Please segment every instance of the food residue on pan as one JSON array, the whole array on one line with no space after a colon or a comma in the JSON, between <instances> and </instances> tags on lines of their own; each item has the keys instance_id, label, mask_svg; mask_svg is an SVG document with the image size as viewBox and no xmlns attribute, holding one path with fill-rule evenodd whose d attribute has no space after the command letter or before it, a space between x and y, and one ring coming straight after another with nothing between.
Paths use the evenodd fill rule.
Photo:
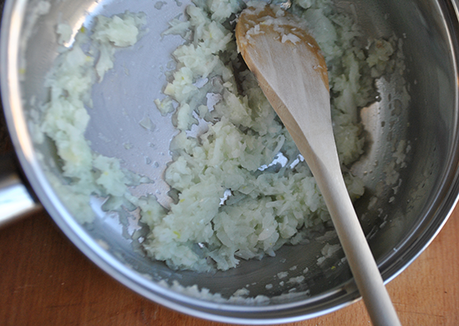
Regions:
<instances>
[{"instance_id":1,"label":"food residue on pan","mask_svg":"<svg viewBox=\"0 0 459 326\"><path fill-rule=\"evenodd\" d=\"M82 27L76 35L75 40L71 47L62 49L46 79L45 86L49 88L49 100L38 108L38 114L34 114L35 123L30 124L36 142L40 143L44 141L44 135L50 138L56 146L57 153L60 159L63 180L58 179L55 175L49 174L48 178L69 209L81 223L90 222L94 219L94 213L88 203L91 195L116 197L124 197L130 185L141 182L141 177L122 170L118 159L104 156L92 151L89 143L85 137L85 133L90 117L87 110L92 107L91 90L94 83L102 80L106 71L113 67L114 54L117 48L128 47L136 43L141 34L141 26L145 25L145 14L126 13L110 17L98 16L91 35ZM69 28L60 23L57 27L60 40L68 42ZM89 45L89 50L82 50Z\"/></svg>"},{"instance_id":2,"label":"food residue on pan","mask_svg":"<svg viewBox=\"0 0 459 326\"><path fill-rule=\"evenodd\" d=\"M234 37L234 15L240 12L242 5L237 1L213 1L211 6L200 3L187 7L187 20L174 19L167 34L183 35L185 43L172 53L177 65L173 78L165 87L165 97L156 103L177 103L177 108L172 116L172 123L181 131L172 142L173 161L166 171L166 181L178 194L178 200L164 216L157 220L143 219L152 230L143 245L152 258L166 261L173 268L208 271L214 268L224 270L236 267L240 259L252 259L275 255L275 251L283 245L299 243L307 234L308 229L322 226L330 221L327 210L308 167L299 154L291 138L268 103L252 74L237 55ZM397 73L397 39L373 40L368 44L358 43L360 32L349 16L335 11L328 1L300 2L293 9L296 14L305 19L324 53L329 70L334 126L341 162L346 166L358 159L363 152L364 140L358 120L358 109L375 101L375 80L385 74ZM363 184L347 172L345 176L351 197L355 199L363 194ZM203 120L209 125L207 131L195 137L189 136L188 131ZM221 94L221 100L211 108L205 103L205 96L208 92ZM325 248L325 255L319 259L319 264L339 248L339 244ZM288 160L284 165L270 165L280 154ZM230 195L222 206L220 200L228 191ZM265 6L264 2L250 2L251 6ZM208 82L198 86L196 82L204 79ZM281 16L284 12L277 8L276 12ZM195 244L205 244L197 250Z\"/></svg>"},{"instance_id":3,"label":"food residue on pan","mask_svg":"<svg viewBox=\"0 0 459 326\"><path fill-rule=\"evenodd\" d=\"M55 143L67 184L56 178L53 185L61 196L70 198L66 203L81 223L90 222L94 215L88 204L90 195L112 197L103 208L116 209L127 201L140 209L141 221L149 226L150 231L142 243L143 249L153 259L164 261L172 268L200 271L225 270L236 267L241 259L257 259L274 255L282 245L302 243L312 229L323 229L331 224L327 209L312 175L288 133L261 91L255 78L238 55L234 36L235 18L245 6L243 1L230 0L198 1L186 8L186 17L174 19L163 36L180 35L184 42L172 54L177 64L171 79L164 88L164 96L151 104L165 116L169 115L179 134L171 141L172 160L166 170L165 179L170 186L175 199L168 208L159 205L154 195L138 198L130 195L129 186L144 182L144 178L122 169L119 160L94 153L84 135L89 119L87 109L91 107L91 86L102 80L106 71L112 68L116 49L131 46L141 37L148 37L148 32L142 30L148 18L143 14L126 13L109 17L97 16L92 33L81 28L71 47L63 49L47 79L46 86L50 88L50 100L42 106L31 127L43 142L45 134ZM305 20L321 48L326 60L329 73L332 113L339 156L343 166L349 166L362 155L365 141L358 115L361 108L374 102L377 96L375 81L383 75L400 74L403 68L401 51L398 38L370 40L364 44L359 40L362 34L350 15L337 11L330 1L323 0L296 1L291 10ZM344 175L351 197L355 199L363 195L364 188L361 180L346 171ZM401 144L394 153L394 164L402 166L407 144ZM339 249L339 245L326 244L319 264ZM68 39L70 31L64 23L57 26L61 44ZM156 124L146 115L139 123L139 128L153 130ZM290 277L286 273L277 276L290 283L302 283L304 276ZM206 130L194 136L189 132L199 124L206 124ZM407 100L401 104L400 110L406 109ZM151 158L143 157L144 162L152 163ZM276 9L280 16L283 10Z\"/></svg>"}]
</instances>

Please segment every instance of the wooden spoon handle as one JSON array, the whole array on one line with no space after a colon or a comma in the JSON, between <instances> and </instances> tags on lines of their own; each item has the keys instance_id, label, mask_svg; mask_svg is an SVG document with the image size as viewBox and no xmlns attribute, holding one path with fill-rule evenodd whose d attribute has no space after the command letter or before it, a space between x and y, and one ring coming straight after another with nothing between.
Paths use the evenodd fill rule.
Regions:
<instances>
[{"instance_id":1,"label":"wooden spoon handle","mask_svg":"<svg viewBox=\"0 0 459 326\"><path fill-rule=\"evenodd\" d=\"M346 256L355 280L366 306L371 319L374 325L394 326L401 325L388 293L385 287L381 276L358 219L350 198L342 195L343 191L347 191L344 181L341 175L337 175L325 170L322 171L318 170L315 175L318 185L321 190Z\"/></svg>"}]
</instances>

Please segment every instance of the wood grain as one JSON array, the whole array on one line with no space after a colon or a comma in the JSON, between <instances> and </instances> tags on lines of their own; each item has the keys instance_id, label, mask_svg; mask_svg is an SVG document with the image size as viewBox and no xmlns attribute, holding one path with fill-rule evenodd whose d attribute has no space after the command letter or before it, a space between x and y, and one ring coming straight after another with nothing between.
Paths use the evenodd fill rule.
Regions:
<instances>
[{"instance_id":1,"label":"wood grain","mask_svg":"<svg viewBox=\"0 0 459 326\"><path fill-rule=\"evenodd\" d=\"M93 325L98 326L111 325L137 325L174 326L179 325L202 326L216 326L224 324L202 320L171 311L143 298L112 279L81 254L64 236L46 213L42 212L8 227L0 231L0 325ZM387 286L403 325L444 325L459 326L459 243L456 236L459 230L459 209L456 209L442 231L425 252L399 276ZM369 318L361 301L323 317L292 324L296 326L329 325L370 325Z\"/></svg>"}]
</instances>

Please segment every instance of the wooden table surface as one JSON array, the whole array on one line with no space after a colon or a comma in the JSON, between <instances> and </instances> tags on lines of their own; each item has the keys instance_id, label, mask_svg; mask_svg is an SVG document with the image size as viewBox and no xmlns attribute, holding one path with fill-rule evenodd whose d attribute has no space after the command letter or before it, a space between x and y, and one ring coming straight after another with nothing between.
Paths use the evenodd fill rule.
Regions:
<instances>
[{"instance_id":1,"label":"wooden table surface","mask_svg":"<svg viewBox=\"0 0 459 326\"><path fill-rule=\"evenodd\" d=\"M118 283L102 271L80 253L59 230L45 211L0 230L0 325L100 325L145 325L166 326L170 325L211 326L224 325L216 322L205 321L169 310L145 299ZM403 325L446 325L459 326L459 243L456 238L459 231L459 208L457 208L441 232L425 252L400 275L387 286ZM324 325L370 325L362 300L352 305L338 311L322 317L292 324L297 326Z\"/></svg>"}]
</instances>

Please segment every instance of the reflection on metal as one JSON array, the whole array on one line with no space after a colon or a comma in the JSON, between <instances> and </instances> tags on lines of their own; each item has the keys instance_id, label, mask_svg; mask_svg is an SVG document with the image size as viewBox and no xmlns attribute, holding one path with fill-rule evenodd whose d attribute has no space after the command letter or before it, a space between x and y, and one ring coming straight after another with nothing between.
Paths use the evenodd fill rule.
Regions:
<instances>
[{"instance_id":1,"label":"reflection on metal","mask_svg":"<svg viewBox=\"0 0 459 326\"><path fill-rule=\"evenodd\" d=\"M285 10L289 9L290 8L292 4L290 0L287 1L281 4L281 8Z\"/></svg>"},{"instance_id":2,"label":"reflection on metal","mask_svg":"<svg viewBox=\"0 0 459 326\"><path fill-rule=\"evenodd\" d=\"M13 154L0 156L0 227L1 227L17 219L37 210L40 206L35 198L31 195L18 174L18 164L15 160Z\"/></svg>"},{"instance_id":3,"label":"reflection on metal","mask_svg":"<svg viewBox=\"0 0 459 326\"><path fill-rule=\"evenodd\" d=\"M23 184L14 184L4 188L0 189L0 206L2 209L0 212L0 226L6 225L8 223L35 208L37 205L32 198Z\"/></svg>"}]
</instances>

